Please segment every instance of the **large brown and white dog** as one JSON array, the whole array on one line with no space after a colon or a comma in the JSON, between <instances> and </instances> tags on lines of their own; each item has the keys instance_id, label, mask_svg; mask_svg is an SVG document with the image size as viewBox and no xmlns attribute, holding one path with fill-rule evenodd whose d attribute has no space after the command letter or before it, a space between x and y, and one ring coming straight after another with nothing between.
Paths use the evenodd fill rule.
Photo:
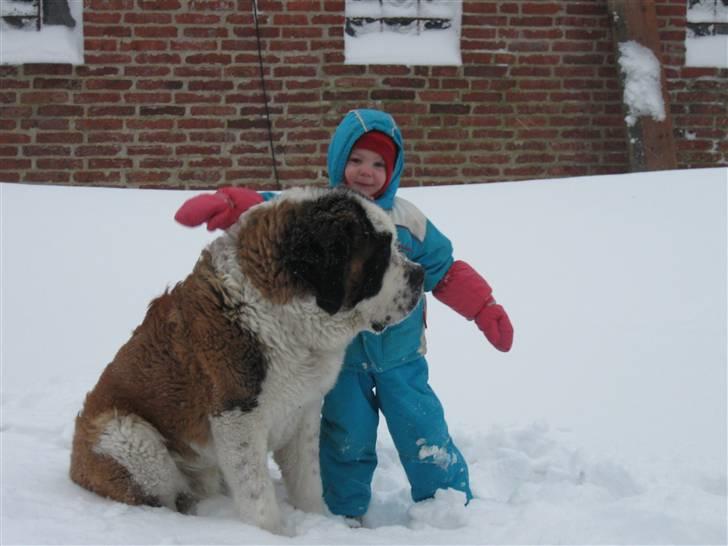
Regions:
<instances>
[{"instance_id":1,"label":"large brown and white dog","mask_svg":"<svg viewBox=\"0 0 728 546\"><path fill-rule=\"evenodd\" d=\"M395 229L385 212L348 190L294 189L254 208L204 250L191 275L151 303L145 318L104 371L76 420L70 472L73 481L96 493L125 503L164 506L187 513L199 499L226 490L231 494L244 521L275 532L282 532L282 520L267 466L268 451L273 451L293 506L306 511L324 511L318 459L319 420L322 397L336 381L347 345L359 330L379 331L407 316L422 295L423 270L397 251Z\"/></svg>"}]
</instances>

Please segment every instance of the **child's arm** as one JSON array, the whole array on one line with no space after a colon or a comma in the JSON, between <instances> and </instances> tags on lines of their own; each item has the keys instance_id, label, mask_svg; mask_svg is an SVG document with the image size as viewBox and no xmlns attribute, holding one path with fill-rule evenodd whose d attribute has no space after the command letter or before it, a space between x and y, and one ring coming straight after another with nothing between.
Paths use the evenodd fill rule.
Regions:
<instances>
[{"instance_id":1,"label":"child's arm","mask_svg":"<svg viewBox=\"0 0 728 546\"><path fill-rule=\"evenodd\" d=\"M262 195L255 191L246 188L234 187L223 187L213 194L201 194L187 200L178 210L175 215L175 220L183 225L194 227L206 222L209 232L218 229L226 229L236 222L239 217L248 209L266 200L266 194Z\"/></svg>"},{"instance_id":2,"label":"child's arm","mask_svg":"<svg viewBox=\"0 0 728 546\"><path fill-rule=\"evenodd\" d=\"M512 345L513 329L509 318L502 306L497 304L492 295L492 290L486 281L469 265L462 261L453 261L453 250L451 242L431 223L417 207L398 196L393 209L393 218L398 226L404 227L412 236L412 247L407 253L408 257L423 266L425 270L425 291L432 291L434 296L469 320L474 320L489 341L500 351L509 351Z\"/></svg>"},{"instance_id":3,"label":"child's arm","mask_svg":"<svg viewBox=\"0 0 728 546\"><path fill-rule=\"evenodd\" d=\"M445 275L432 292L435 297L469 320L474 320L479 328L494 347L503 352L509 351L512 345L513 337L513 328L509 318L502 306L496 303L492 295L492 290L486 280L481 276L468 264L462 261L455 261Z\"/></svg>"}]
</instances>

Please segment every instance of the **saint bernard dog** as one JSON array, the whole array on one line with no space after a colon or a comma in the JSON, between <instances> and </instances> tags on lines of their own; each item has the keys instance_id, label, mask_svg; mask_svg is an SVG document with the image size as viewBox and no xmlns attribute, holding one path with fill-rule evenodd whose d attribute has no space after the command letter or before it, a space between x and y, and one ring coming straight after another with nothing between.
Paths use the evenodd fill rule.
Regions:
<instances>
[{"instance_id":1,"label":"saint bernard dog","mask_svg":"<svg viewBox=\"0 0 728 546\"><path fill-rule=\"evenodd\" d=\"M360 330L379 331L402 319L414 308L422 294L423 270L398 252L395 227L383 210L351 191L296 188L254 208L204 250L190 276L150 303L145 319L105 369L76 419L70 469L72 481L102 496L133 505L161 506L190 513L199 499L225 492L231 495L243 521L280 534L284 529L267 463L272 450L293 506L304 511L324 512L318 454L320 411L323 395L333 386L341 367L346 346Z\"/></svg>"}]
</instances>

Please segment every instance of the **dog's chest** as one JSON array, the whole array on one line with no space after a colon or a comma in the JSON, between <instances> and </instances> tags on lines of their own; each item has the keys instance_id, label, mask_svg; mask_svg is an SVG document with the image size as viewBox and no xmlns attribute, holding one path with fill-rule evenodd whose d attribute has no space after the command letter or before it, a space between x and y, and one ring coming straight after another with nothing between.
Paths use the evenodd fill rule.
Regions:
<instances>
[{"instance_id":1,"label":"dog's chest","mask_svg":"<svg viewBox=\"0 0 728 546\"><path fill-rule=\"evenodd\" d=\"M334 355L321 353L296 361L272 362L263 385L259 401L259 407L268 432L269 449L274 450L284 445L299 426L303 413L312 409L319 411L323 397L333 385L339 373L343 355L339 354Z\"/></svg>"}]
</instances>

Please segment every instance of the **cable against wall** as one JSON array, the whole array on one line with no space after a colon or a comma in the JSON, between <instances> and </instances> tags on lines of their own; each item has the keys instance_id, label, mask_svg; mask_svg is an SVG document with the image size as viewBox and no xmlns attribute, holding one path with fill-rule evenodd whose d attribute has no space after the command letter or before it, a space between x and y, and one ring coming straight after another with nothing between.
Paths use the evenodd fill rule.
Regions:
<instances>
[{"instance_id":1,"label":"cable against wall","mask_svg":"<svg viewBox=\"0 0 728 546\"><path fill-rule=\"evenodd\" d=\"M274 176L277 189L282 190L277 168L277 162L273 140L272 125L268 101L268 97L264 72L263 59L257 5L257 0L252 0L253 11L258 53L259 71L267 124L270 150Z\"/></svg>"}]
</instances>

